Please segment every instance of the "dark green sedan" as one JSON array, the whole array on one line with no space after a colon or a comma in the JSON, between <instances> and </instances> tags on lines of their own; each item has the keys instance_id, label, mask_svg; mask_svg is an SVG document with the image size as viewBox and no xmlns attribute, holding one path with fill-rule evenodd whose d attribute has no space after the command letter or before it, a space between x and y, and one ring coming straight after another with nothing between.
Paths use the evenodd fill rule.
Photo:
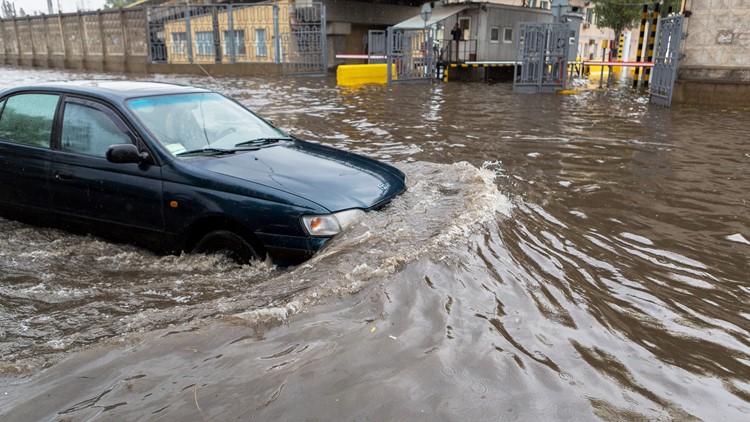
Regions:
<instances>
[{"instance_id":1,"label":"dark green sedan","mask_svg":"<svg viewBox=\"0 0 750 422\"><path fill-rule=\"evenodd\" d=\"M137 244L161 253L223 253L242 264L269 256L277 263L289 265L308 258L364 213L381 208L405 189L405 175L393 166L359 155L308 142L287 135L240 104L220 94L202 88L149 82L100 81L77 81L17 87L0 91L0 216L102 236L117 241Z\"/></svg>"}]
</instances>

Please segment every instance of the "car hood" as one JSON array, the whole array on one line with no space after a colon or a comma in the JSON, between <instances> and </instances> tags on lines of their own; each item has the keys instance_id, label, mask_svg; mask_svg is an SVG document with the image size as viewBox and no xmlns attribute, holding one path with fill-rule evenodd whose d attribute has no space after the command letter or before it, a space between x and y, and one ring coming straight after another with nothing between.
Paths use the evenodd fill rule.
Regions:
<instances>
[{"instance_id":1,"label":"car hood","mask_svg":"<svg viewBox=\"0 0 750 422\"><path fill-rule=\"evenodd\" d=\"M282 143L249 151L240 151L234 155L193 161L189 163L206 170L259 184L298 196L314 202L332 212L353 208L370 209L377 208L390 200L404 190L405 186L403 173L394 167L366 157L319 145L301 141Z\"/></svg>"}]
</instances>

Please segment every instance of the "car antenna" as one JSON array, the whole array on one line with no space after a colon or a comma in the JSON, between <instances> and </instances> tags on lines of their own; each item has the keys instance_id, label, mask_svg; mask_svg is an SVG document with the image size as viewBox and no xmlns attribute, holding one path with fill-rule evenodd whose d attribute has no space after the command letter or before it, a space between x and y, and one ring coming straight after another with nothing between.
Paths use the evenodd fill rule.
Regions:
<instances>
[{"instance_id":1,"label":"car antenna","mask_svg":"<svg viewBox=\"0 0 750 422\"><path fill-rule=\"evenodd\" d=\"M206 71L199 63L195 63L210 79L213 84L217 87L221 87L220 86L218 83L209 72ZM224 90L223 89L221 90L224 95L227 95L227 93L222 91Z\"/></svg>"}]
</instances>

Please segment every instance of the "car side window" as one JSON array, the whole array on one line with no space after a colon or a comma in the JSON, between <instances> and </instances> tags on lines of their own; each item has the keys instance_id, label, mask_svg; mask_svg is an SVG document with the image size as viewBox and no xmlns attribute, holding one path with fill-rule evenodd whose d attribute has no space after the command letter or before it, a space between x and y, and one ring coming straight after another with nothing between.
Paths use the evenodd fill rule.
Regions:
<instances>
[{"instance_id":1,"label":"car side window","mask_svg":"<svg viewBox=\"0 0 750 422\"><path fill-rule=\"evenodd\" d=\"M118 125L115 117L95 107L75 102L66 102L63 118L61 142L61 150L100 157L105 157L107 149L112 145L133 143L133 139L130 133L125 129L123 124Z\"/></svg>"},{"instance_id":2,"label":"car side window","mask_svg":"<svg viewBox=\"0 0 750 422\"><path fill-rule=\"evenodd\" d=\"M53 123L54 118L60 96L51 94L19 94L6 99L0 118L0 140L15 143L50 148Z\"/></svg>"}]
</instances>

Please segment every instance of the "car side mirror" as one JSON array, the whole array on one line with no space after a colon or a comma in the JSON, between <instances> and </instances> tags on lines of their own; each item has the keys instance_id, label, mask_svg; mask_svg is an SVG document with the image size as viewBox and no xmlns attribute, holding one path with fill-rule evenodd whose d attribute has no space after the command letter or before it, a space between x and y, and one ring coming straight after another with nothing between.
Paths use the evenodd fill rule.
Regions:
<instances>
[{"instance_id":1,"label":"car side mirror","mask_svg":"<svg viewBox=\"0 0 750 422\"><path fill-rule=\"evenodd\" d=\"M149 159L149 154L145 152L140 152L137 146L130 144L116 144L110 146L107 150L106 157L109 162L116 163L134 163L139 164Z\"/></svg>"}]
</instances>

